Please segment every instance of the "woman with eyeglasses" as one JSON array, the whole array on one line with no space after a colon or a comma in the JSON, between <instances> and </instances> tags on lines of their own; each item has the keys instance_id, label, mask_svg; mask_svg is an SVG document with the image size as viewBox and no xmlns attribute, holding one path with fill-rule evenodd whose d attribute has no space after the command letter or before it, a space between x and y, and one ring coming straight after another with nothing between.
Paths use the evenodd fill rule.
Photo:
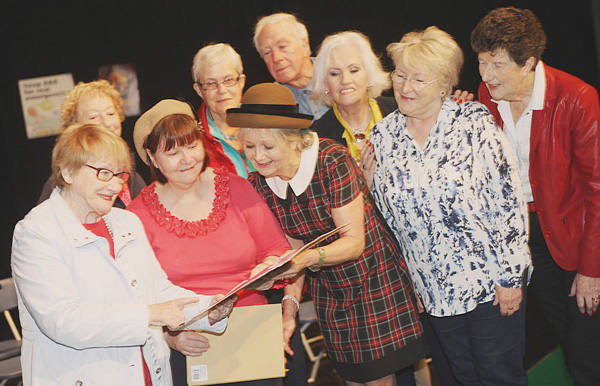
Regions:
<instances>
[{"instance_id":1,"label":"woman with eyeglasses","mask_svg":"<svg viewBox=\"0 0 600 386\"><path fill-rule=\"evenodd\" d=\"M174 329L213 302L213 296L198 295L171 283L157 261L139 217L112 205L130 176L131 166L129 147L121 138L105 128L92 124L69 126L59 137L52 153L52 170L58 185L53 191L50 198L33 209L15 227L12 248L12 270L18 292L20 319L23 330L23 344L21 358L24 385L99 385L172 386L168 348L163 337L163 328ZM190 328L222 333L228 321L221 321L231 311L233 300L227 300Z\"/></svg>"},{"instance_id":2,"label":"woman with eyeglasses","mask_svg":"<svg viewBox=\"0 0 600 386\"><path fill-rule=\"evenodd\" d=\"M399 43L391 43L387 48L395 66L392 79L398 110L380 121L371 132L376 164L372 191L378 206L401 245L418 294L457 380L462 384L527 385L527 380L523 365L525 338L524 291L528 282L531 263L527 240L527 209L516 162L506 139L485 107L477 102L456 103L448 97L458 80L463 61L462 50L450 35L436 27L429 27L425 31L407 33Z\"/></svg>"},{"instance_id":3,"label":"woman with eyeglasses","mask_svg":"<svg viewBox=\"0 0 600 386\"><path fill-rule=\"evenodd\" d=\"M67 94L61 106L61 126L65 128L75 123L86 124L97 124L106 128L118 136L122 136L122 123L125 118L123 110L123 99L117 90L107 80L98 80L87 83L80 82ZM136 197L145 185L143 178L135 170L135 163L132 162L131 178L123 184L123 188L114 202L115 207L124 208ZM55 182L51 176L45 184L39 197L38 204L49 198L55 186Z\"/></svg>"},{"instance_id":4,"label":"woman with eyeglasses","mask_svg":"<svg viewBox=\"0 0 600 386\"><path fill-rule=\"evenodd\" d=\"M246 80L240 55L228 44L218 43L205 46L197 52L193 60L192 75L194 79L194 89L204 101L197 112L202 125L207 132L208 136L212 137L219 142L226 157L223 163L228 170L245 178L255 169L245 156L242 150L241 143L237 137L240 128L230 127L226 122L226 109L235 108L240 105L242 98L242 93Z\"/></svg>"}]
</instances>

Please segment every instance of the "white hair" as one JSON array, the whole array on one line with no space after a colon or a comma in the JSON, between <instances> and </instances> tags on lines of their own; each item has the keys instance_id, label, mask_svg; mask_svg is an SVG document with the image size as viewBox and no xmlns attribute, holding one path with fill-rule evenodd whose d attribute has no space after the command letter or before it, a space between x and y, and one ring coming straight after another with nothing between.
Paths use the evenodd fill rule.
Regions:
<instances>
[{"instance_id":1,"label":"white hair","mask_svg":"<svg viewBox=\"0 0 600 386\"><path fill-rule=\"evenodd\" d=\"M312 98L330 106L334 103L331 95L325 92L327 88L327 77L331 56L332 50L339 47L354 47L358 50L364 66L367 76L370 97L375 98L379 97L384 90L388 89L391 85L391 81L388 73L384 71L379 59L373 50L368 38L362 33L355 31L347 31L334 34L327 37L323 40L314 64L313 71L313 76L314 84L312 94Z\"/></svg>"},{"instance_id":2,"label":"white hair","mask_svg":"<svg viewBox=\"0 0 600 386\"><path fill-rule=\"evenodd\" d=\"M293 25L293 31L298 41L305 41L306 45L305 46L308 57L311 54L310 49L308 33L305 25L299 21L294 15L287 13L275 13L261 18L256 24L254 34L253 40L256 50L261 54L258 38L265 26L283 21L287 21Z\"/></svg>"},{"instance_id":3,"label":"white hair","mask_svg":"<svg viewBox=\"0 0 600 386\"><path fill-rule=\"evenodd\" d=\"M205 46L197 52L193 59L192 76L195 82L199 82L198 74L204 65L211 65L225 61L231 62L238 74L243 74L243 66L241 57L228 43L217 43L215 44L210 44Z\"/></svg>"}]
</instances>

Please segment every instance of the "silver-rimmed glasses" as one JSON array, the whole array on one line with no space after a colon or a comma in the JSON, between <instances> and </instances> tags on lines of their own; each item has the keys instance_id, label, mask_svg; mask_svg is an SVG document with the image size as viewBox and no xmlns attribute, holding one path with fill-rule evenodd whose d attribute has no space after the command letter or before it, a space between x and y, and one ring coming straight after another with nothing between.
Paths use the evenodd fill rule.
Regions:
<instances>
[{"instance_id":1,"label":"silver-rimmed glasses","mask_svg":"<svg viewBox=\"0 0 600 386\"><path fill-rule=\"evenodd\" d=\"M204 83L196 82L195 83L199 85L204 91L212 90L216 89L222 84L227 87L231 87L239 83L240 79L241 79L246 76L243 74L241 74L236 77L228 77L220 81L209 81Z\"/></svg>"},{"instance_id":2,"label":"silver-rimmed glasses","mask_svg":"<svg viewBox=\"0 0 600 386\"><path fill-rule=\"evenodd\" d=\"M413 89L417 90L421 90L438 80L437 78L429 81L418 79L410 78L404 73L393 70L391 76L392 82L396 83L399 85L403 85L407 81L409 81Z\"/></svg>"},{"instance_id":3,"label":"silver-rimmed glasses","mask_svg":"<svg viewBox=\"0 0 600 386\"><path fill-rule=\"evenodd\" d=\"M110 181L113 177L117 177L123 183L127 182L130 177L130 173L126 172L115 173L108 169L94 167L90 165L86 164L86 166L97 171L97 179L101 181L106 182Z\"/></svg>"}]
</instances>

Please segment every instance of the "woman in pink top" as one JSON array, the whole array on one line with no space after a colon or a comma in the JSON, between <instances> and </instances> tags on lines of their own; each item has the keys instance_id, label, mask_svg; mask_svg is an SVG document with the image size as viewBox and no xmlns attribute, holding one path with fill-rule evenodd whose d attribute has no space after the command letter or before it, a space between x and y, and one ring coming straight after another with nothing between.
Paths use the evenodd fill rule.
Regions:
<instances>
[{"instance_id":1,"label":"woman in pink top","mask_svg":"<svg viewBox=\"0 0 600 386\"><path fill-rule=\"evenodd\" d=\"M267 258L275 259L291 248L277 221L260 196L246 180L222 168L214 169L208 166L210 156L204 146L202 130L198 130L198 124L189 105L175 100L163 100L140 117L135 126L134 137L136 148L142 160L150 166L155 181L143 190L128 208L140 217L157 258L172 282L187 289L208 295L227 292L238 283L248 278L253 268ZM208 339L195 333L182 332L177 334L168 333L166 338L170 346L185 355L197 356L208 349ZM258 290L243 290L238 293L237 306L268 304L266 298ZM174 381L179 377L185 378L185 359L173 350L172 359ZM285 290L297 300L301 294L291 294L292 288ZM285 337L286 341L294 330L290 330Z\"/></svg>"}]
</instances>

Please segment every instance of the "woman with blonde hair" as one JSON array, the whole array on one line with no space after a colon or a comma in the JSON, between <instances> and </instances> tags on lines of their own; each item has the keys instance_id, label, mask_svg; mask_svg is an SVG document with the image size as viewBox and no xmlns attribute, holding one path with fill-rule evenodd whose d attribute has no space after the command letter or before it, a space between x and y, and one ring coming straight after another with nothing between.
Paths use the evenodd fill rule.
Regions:
<instances>
[{"instance_id":1,"label":"woman with blonde hair","mask_svg":"<svg viewBox=\"0 0 600 386\"><path fill-rule=\"evenodd\" d=\"M519 173L508 143L489 112L483 105L472 101L460 105L448 97L457 84L463 61L462 50L450 35L436 27L430 27L425 30L406 34L399 43L388 45L388 52L395 65L392 77L398 110L379 122L371 132L376 164L372 193L378 206L402 247L418 294L457 380L463 384L527 385L527 378L523 366L525 343L524 293L528 280L531 263L527 241L527 212Z\"/></svg>"},{"instance_id":2,"label":"woman with blonde hair","mask_svg":"<svg viewBox=\"0 0 600 386\"><path fill-rule=\"evenodd\" d=\"M63 129L74 123L97 124L106 128L118 136L122 136L122 123L125 118L123 111L123 99L117 90L106 80L97 80L88 83L80 82L66 95L61 107L60 119ZM114 203L115 207L125 208L140 192L145 185L143 178L135 171L135 163L132 162L131 178L126 182ZM49 198L53 188L58 184L54 178L50 177L43 187L38 204Z\"/></svg>"},{"instance_id":3,"label":"woman with blonde hair","mask_svg":"<svg viewBox=\"0 0 600 386\"><path fill-rule=\"evenodd\" d=\"M252 86L244 95L244 102L240 108L228 110L228 123L242 128L240 132L245 151L259 173L251 174L250 181L265 200L295 248L339 226L345 226L340 232L293 259L289 267L279 277L291 277L291 292L299 293L307 281L316 310L318 321L324 337L328 355L336 370L349 384L395 385L395 372L419 361L427 351L418 317L413 288L397 243L374 206L362 176L346 148L307 129L311 125L312 115L299 114L292 92L284 86L272 82ZM293 322L297 309L292 302L284 302L285 321Z\"/></svg>"}]
</instances>

